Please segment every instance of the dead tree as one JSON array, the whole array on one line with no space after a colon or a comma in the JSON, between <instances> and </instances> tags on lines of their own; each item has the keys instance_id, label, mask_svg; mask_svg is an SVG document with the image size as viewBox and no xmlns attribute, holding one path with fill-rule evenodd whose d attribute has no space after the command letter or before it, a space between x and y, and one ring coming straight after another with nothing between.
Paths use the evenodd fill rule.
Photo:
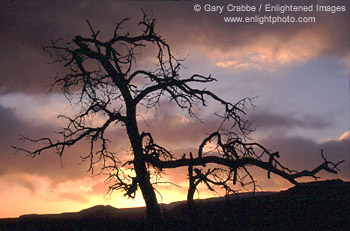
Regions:
<instances>
[{"instance_id":1,"label":"dead tree","mask_svg":"<svg viewBox=\"0 0 350 231\"><path fill-rule=\"evenodd\" d=\"M197 185L203 181L210 189L212 184L222 186L228 191L233 190L227 183L239 181L244 187L244 179L250 178L251 182L255 182L247 167L251 165L256 166L278 175L295 184L298 177L313 176L322 169L336 174L336 165L324 159L324 163L312 171L295 172L288 169L277 161L278 155L269 151L260 144L247 142L247 136L251 130L249 121L245 120L246 109L251 103L251 98L246 98L236 103L232 103L221 98L209 90L197 87L215 81L214 77L195 74L186 78L180 75L181 61L172 55L169 45L155 30L156 20L145 15L139 24L141 31L137 36L121 32L127 18L117 24L111 39L102 42L99 38L99 33L87 22L92 35L85 37L79 35L67 43L61 40L53 41L51 45L44 47L44 50L54 57L55 62L61 63L70 71L65 76L57 76L51 88L59 87L67 98L81 109L75 117L60 116L67 120L67 126L58 133L62 138L58 141L48 138L35 139L23 137L24 141L40 143L40 148L33 150L15 147L18 151L24 151L34 157L45 151L54 150L61 157L69 147L85 140L90 142L90 152L82 159L90 161L91 172L98 163L102 163L103 169L109 171L110 190L124 190L126 196L134 197L137 190L140 189L146 204L147 216L151 221L160 220L161 216L154 189L150 174L161 175L167 168L189 167L191 182L189 200L193 200L193 195ZM217 114L222 120L222 125L199 144L197 156L184 157L180 158L155 142L150 132L139 130L137 112L142 106L148 110L156 109L163 98L170 100L196 118L194 107L206 106L207 100L211 100L222 106L223 113ZM108 140L108 129L116 125L120 125L126 127L126 134L130 142L133 158L123 164L107 145L114 140ZM140 57L144 46L152 46L156 51L156 66L153 70L137 69L135 63ZM205 152L206 145L215 140L217 149L213 152ZM89 122L97 117L104 118L104 122L98 125ZM125 172L126 168L132 169L137 177L131 177ZM240 168L244 170L247 176L242 176L239 172ZM206 167L213 164L217 167L210 168Z\"/></svg>"}]
</instances>

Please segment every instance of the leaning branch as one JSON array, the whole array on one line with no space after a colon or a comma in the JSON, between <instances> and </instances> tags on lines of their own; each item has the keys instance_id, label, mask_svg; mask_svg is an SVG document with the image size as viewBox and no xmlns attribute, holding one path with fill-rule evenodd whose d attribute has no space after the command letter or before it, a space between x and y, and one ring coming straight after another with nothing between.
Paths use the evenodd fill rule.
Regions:
<instances>
[{"instance_id":1,"label":"leaning branch","mask_svg":"<svg viewBox=\"0 0 350 231\"><path fill-rule=\"evenodd\" d=\"M337 166L345 161L344 160L337 163L333 163L327 160L323 163L311 171L305 170L301 172L291 173L272 167L270 163L264 161L249 157L241 158L237 160L234 160L216 156L207 156L190 159L191 158L184 158L176 160L163 161L154 157L145 155L144 157L146 162L147 162L158 168L162 169L182 167L195 166L202 166L208 164L217 164L222 166L226 166L233 169L241 168L245 166L256 166L276 174L282 177L290 182L294 184L299 184L296 180L297 178L306 177L315 177L316 174L321 171L324 170L331 173L337 174Z\"/></svg>"}]
</instances>

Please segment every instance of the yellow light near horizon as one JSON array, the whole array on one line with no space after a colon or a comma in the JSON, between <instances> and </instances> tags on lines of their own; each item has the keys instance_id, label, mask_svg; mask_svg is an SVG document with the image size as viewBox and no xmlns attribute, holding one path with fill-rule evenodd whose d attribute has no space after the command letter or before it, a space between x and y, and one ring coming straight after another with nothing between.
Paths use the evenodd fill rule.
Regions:
<instances>
[{"instance_id":1,"label":"yellow light near horizon","mask_svg":"<svg viewBox=\"0 0 350 231\"><path fill-rule=\"evenodd\" d=\"M110 195L103 192L94 192L88 189L90 184L91 189L94 181L90 181L86 178L79 181L70 181L65 184L61 184L58 188L53 190L47 187L38 187L37 191L32 191L20 185L14 185L0 191L0 197L5 199L1 203L0 218L17 217L24 214L57 214L65 212L76 212L98 205L108 205L119 208L143 207L145 204L141 192L137 191L135 199L128 199L123 196L123 192L117 191ZM158 203L170 204L169 203L186 200L188 187L184 186L180 188L168 185L160 185L156 190L163 196L157 195ZM293 186L285 180L279 177L273 175L271 179L267 179L266 172L257 176L258 181L265 191L278 191L285 190ZM226 195L221 188L217 188L219 195L208 190L204 184L200 184L198 188L199 192L195 194L195 199L202 199ZM58 192L68 192L73 189L73 193L80 190L86 194L85 200L80 200ZM77 188L72 188L72 183L79 183L87 181L82 187L82 189ZM49 182L44 183L43 178L39 181L49 186Z\"/></svg>"}]
</instances>

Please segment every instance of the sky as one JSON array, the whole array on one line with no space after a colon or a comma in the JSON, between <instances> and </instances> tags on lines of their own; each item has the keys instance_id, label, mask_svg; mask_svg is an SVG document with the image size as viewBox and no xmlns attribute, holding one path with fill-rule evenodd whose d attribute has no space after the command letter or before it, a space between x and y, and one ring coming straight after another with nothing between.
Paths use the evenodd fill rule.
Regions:
<instances>
[{"instance_id":1,"label":"sky","mask_svg":"<svg viewBox=\"0 0 350 231\"><path fill-rule=\"evenodd\" d=\"M214 76L218 80L206 87L227 100L234 102L246 97L254 97L255 109L248 109L247 119L253 122L256 130L249 136L270 149L280 151L282 162L293 170L312 169L322 162L321 148L330 161L346 160L339 167L341 171L336 176L320 172L321 180L334 179L350 180L350 120L349 73L350 64L349 23L349 1L337 0L278 1L274 0L251 1L158 1L154 2L98 1L87 0L75 1L0 1L0 102L0 218L37 213L56 213L76 211L99 204L111 205L117 208L143 206L144 202L139 192L135 199L127 199L119 192L107 194L106 175L94 175L87 171L89 166L80 160L87 145L80 144L68 150L61 160L54 153L46 152L33 159L22 152L15 153L10 145L35 148L29 144L22 144L20 134L35 138L50 137L64 125L65 121L56 118L61 114L74 114L78 109L71 106L58 89L48 94L48 87L56 75L66 71L61 64L48 64L54 60L41 49L53 40L62 39L69 41L77 35L90 36L89 27L84 20L88 19L93 27L101 31L101 38L110 39L117 23L127 16L131 19L124 25L123 30L137 33L141 29L137 24L142 18L142 9L157 19L156 31L166 40L177 57L185 58L183 76L189 76L194 73ZM159 143L178 153L196 149L206 134L215 131L218 121L209 113L215 108L210 106L198 112L204 123L190 117L170 103L163 101L155 114L145 114L146 125L140 117L140 128L151 132ZM345 12L291 12L278 15L298 17L314 17L317 22L301 23L224 23L224 16L253 16L257 13L205 11L205 5L210 6L234 4L260 5L271 4L345 6ZM168 171L164 181L171 181L180 187L164 184L157 186L159 202L164 203L186 199L188 181L185 168ZM256 170L256 178L263 189L277 191L293 186L277 176L267 179L266 173ZM122 157L130 158L128 142L124 129L117 129L112 132L113 143L110 147ZM139 65L146 68L154 67L154 56L149 52L145 52ZM196 199L217 196L200 185ZM194 11L195 4L202 6L199 12ZM267 16L277 16L277 13L265 12Z\"/></svg>"}]
</instances>

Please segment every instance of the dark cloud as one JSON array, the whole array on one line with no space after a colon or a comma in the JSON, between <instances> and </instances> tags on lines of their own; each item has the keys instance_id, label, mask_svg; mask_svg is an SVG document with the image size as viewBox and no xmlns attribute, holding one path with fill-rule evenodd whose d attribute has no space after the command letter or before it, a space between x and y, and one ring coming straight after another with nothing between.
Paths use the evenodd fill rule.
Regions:
<instances>
[{"instance_id":1,"label":"dark cloud","mask_svg":"<svg viewBox=\"0 0 350 231\"><path fill-rule=\"evenodd\" d=\"M117 22L126 16L134 20L124 25L125 31L135 31L137 22L142 16L141 8L158 19L157 29L172 46L175 53L182 56L199 54L205 58L212 49L218 50L224 54L229 53L234 49L255 44L266 36L270 38L272 46L276 53L283 44L294 44L294 39L321 41L322 46L317 48L320 55L329 55L343 57L348 54L348 50L343 48L348 46L349 31L347 27L348 13L315 13L317 17L317 23L261 25L254 23L239 24L223 23L223 14L204 12L195 13L193 9L194 3L190 1L170 2L138 2L92 1L32 1L28 2L18 1L1 1L0 18L3 25L0 29L0 44L2 56L0 58L2 77L0 81L0 92L21 91L35 93L43 93L43 88L51 82L51 77L55 76L58 66L48 66L44 63L50 61L49 57L41 51L41 46L46 45L52 40L62 38L68 41L77 34L90 35L85 19L89 19L95 27L101 30L101 39L108 38L112 33ZM311 0L306 4L317 3L329 4L329 2ZM344 5L349 6L349 1L337 1L337 5ZM293 1L294 5L304 5L306 1ZM235 4L247 4L247 0L242 1L235 1ZM278 1L279 4L290 3L292 1ZM233 2L219 1L223 5ZM231 12L224 15L233 16ZM218 2L209 2L211 4L218 4ZM233 15L240 15L238 12Z\"/></svg>"},{"instance_id":2,"label":"dark cloud","mask_svg":"<svg viewBox=\"0 0 350 231\"><path fill-rule=\"evenodd\" d=\"M9 175L17 173L26 173L51 177L55 181L59 181L67 179L74 179L82 176L86 176L88 167L87 163L80 166L81 160L79 155L82 155L81 150L86 150L83 145L78 145L75 147L68 150L62 160L64 168L61 167L60 158L52 152L53 150L48 151L32 159L23 152L17 152L15 155L15 149L11 148L11 146L16 146L32 150L39 146L32 143L22 143L20 139L20 134L34 138L38 138L48 136L52 136L54 131L58 131L57 127L44 124L40 126L18 118L14 110L9 108L5 108L0 105L0 172L4 175Z\"/></svg>"},{"instance_id":3,"label":"dark cloud","mask_svg":"<svg viewBox=\"0 0 350 231\"><path fill-rule=\"evenodd\" d=\"M204 116L199 112L197 116L202 120L189 116L186 110L179 109L175 103L162 102L158 110L151 113L150 118L146 119L146 124L142 125L140 130L150 131L157 142L161 142L172 147L198 147L201 141L209 134L219 129L222 119L216 116L212 113L208 116ZM202 108L204 109L212 110L209 108ZM144 120L140 120L141 124Z\"/></svg>"},{"instance_id":4,"label":"dark cloud","mask_svg":"<svg viewBox=\"0 0 350 231\"><path fill-rule=\"evenodd\" d=\"M46 65L51 61L47 55L42 51L41 47L48 44L52 40L64 38L72 24L66 23L59 24L65 19L63 12L63 5L58 3L39 1L24 2L22 1L1 1L0 20L3 26L0 29L0 50L2 54L0 58L0 67L2 75L0 82L0 93L16 91L21 91L33 93L42 93L47 91L47 86L50 84L58 69L57 67Z\"/></svg>"},{"instance_id":5,"label":"dark cloud","mask_svg":"<svg viewBox=\"0 0 350 231\"><path fill-rule=\"evenodd\" d=\"M87 171L88 167L87 163L80 165L81 161L79 156L87 152L87 145L82 143L68 150L63 157L64 168L61 168L59 158L49 151L33 159L20 152L15 155L9 145L23 146L30 149L34 148L34 144L24 144L20 142L18 134L25 134L35 138L51 135L53 131L57 131L57 127L50 127L36 126L18 117L14 109L0 107L0 138L4 141L0 145L0 169L1 175L8 175L18 173L26 173L47 176L55 182L76 179L90 175ZM349 139L347 138L318 143L313 140L300 137L287 137L281 134L282 129L297 127L305 127L309 129L319 129L328 125L324 121L311 118L304 120L286 116L276 115L269 112L261 113L256 118L262 128L277 128L281 132L270 133L260 142L271 150L278 150L281 154L281 161L291 168L300 170L313 168L322 161L319 151L323 148L328 159L335 161L345 159L349 162ZM158 144L162 145L178 155L191 151L195 153L200 143L207 134L217 130L221 120L214 116L206 116L202 122L188 116L186 111L175 110L175 105L163 103L155 115L145 115L146 124L140 117L141 131L150 131ZM108 133L108 138L113 141L110 146L112 150L118 152L118 157L123 160L131 158L127 153L129 145L124 129L117 129ZM169 179L175 182L183 182L186 177L185 169L179 169L175 176ZM348 163L341 165L341 177L348 177ZM33 191L34 189L28 180L23 180L18 183ZM93 190L98 191L103 189L102 185L96 185Z\"/></svg>"},{"instance_id":6,"label":"dark cloud","mask_svg":"<svg viewBox=\"0 0 350 231\"><path fill-rule=\"evenodd\" d=\"M259 132L260 129L280 129L278 130L285 129L297 128L314 129L322 129L327 127L331 125L329 119L327 120L313 116L298 116L291 114L279 114L264 110L254 111L254 113L249 114L249 120L253 122Z\"/></svg>"},{"instance_id":7,"label":"dark cloud","mask_svg":"<svg viewBox=\"0 0 350 231\"><path fill-rule=\"evenodd\" d=\"M281 155L280 161L286 164L290 169L301 170L306 169L310 170L322 163L321 150L324 150L324 154L328 160L335 162L345 160L345 162L339 166L340 172L338 176L323 172L319 175L325 178L340 178L349 180L350 178L349 166L350 156L349 141L350 143L349 136L342 139L336 139L318 143L311 138L297 137L288 137L281 135L272 135L267 138L265 138L260 142L270 149L275 151L279 151Z\"/></svg>"}]
</instances>

